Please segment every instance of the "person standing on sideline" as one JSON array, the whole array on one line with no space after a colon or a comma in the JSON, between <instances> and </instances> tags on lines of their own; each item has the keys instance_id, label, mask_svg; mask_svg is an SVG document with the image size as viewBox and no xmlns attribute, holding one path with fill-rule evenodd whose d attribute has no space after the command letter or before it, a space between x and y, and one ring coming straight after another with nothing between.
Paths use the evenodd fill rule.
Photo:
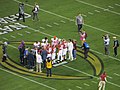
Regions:
<instances>
[{"instance_id":1,"label":"person standing on sideline","mask_svg":"<svg viewBox=\"0 0 120 90\"><path fill-rule=\"evenodd\" d=\"M32 50L28 53L28 55L27 60L28 58L28 64L30 71L33 71L34 62L35 60Z\"/></svg>"},{"instance_id":2,"label":"person standing on sideline","mask_svg":"<svg viewBox=\"0 0 120 90\"><path fill-rule=\"evenodd\" d=\"M106 35L102 37L104 41L104 43L105 55L109 55L110 54L109 49L110 39L107 33Z\"/></svg>"},{"instance_id":3,"label":"person standing on sideline","mask_svg":"<svg viewBox=\"0 0 120 90\"><path fill-rule=\"evenodd\" d=\"M51 78L52 74L51 70L52 68L52 62L51 58L48 58L47 62L46 63L47 74L47 78L49 75Z\"/></svg>"},{"instance_id":4,"label":"person standing on sideline","mask_svg":"<svg viewBox=\"0 0 120 90\"><path fill-rule=\"evenodd\" d=\"M73 40L73 58L76 59L76 55L77 47L77 41L75 40Z\"/></svg>"},{"instance_id":5,"label":"person standing on sideline","mask_svg":"<svg viewBox=\"0 0 120 90\"><path fill-rule=\"evenodd\" d=\"M40 54L40 51L39 53L36 47L36 72L42 72L41 68L42 58Z\"/></svg>"},{"instance_id":6,"label":"person standing on sideline","mask_svg":"<svg viewBox=\"0 0 120 90\"><path fill-rule=\"evenodd\" d=\"M113 37L114 39L114 43L113 47L114 51L114 56L117 56L117 48L119 47L119 43L117 39L115 38L117 37Z\"/></svg>"},{"instance_id":7,"label":"person standing on sideline","mask_svg":"<svg viewBox=\"0 0 120 90\"><path fill-rule=\"evenodd\" d=\"M73 44L71 39L69 39L68 46L68 51L69 59L68 57L69 61L71 59L72 62L73 60L73 47L74 49Z\"/></svg>"},{"instance_id":8,"label":"person standing on sideline","mask_svg":"<svg viewBox=\"0 0 120 90\"><path fill-rule=\"evenodd\" d=\"M104 73L100 75L100 81L98 85L99 90L102 90L100 89L105 90L105 86L107 81L106 76L107 78L107 75L105 71Z\"/></svg>"},{"instance_id":9,"label":"person standing on sideline","mask_svg":"<svg viewBox=\"0 0 120 90\"><path fill-rule=\"evenodd\" d=\"M47 57L48 51L47 53L46 47L42 47L41 56L42 56L43 64L43 69L46 68L46 63Z\"/></svg>"},{"instance_id":10,"label":"person standing on sideline","mask_svg":"<svg viewBox=\"0 0 120 90\"><path fill-rule=\"evenodd\" d=\"M78 33L81 33L81 30L84 23L84 20L81 14L78 14L78 16L76 16L76 24L78 27Z\"/></svg>"},{"instance_id":11,"label":"person standing on sideline","mask_svg":"<svg viewBox=\"0 0 120 90\"><path fill-rule=\"evenodd\" d=\"M37 4L36 3L32 11L33 13L33 19L34 21L36 17L37 20L39 20L38 15L39 9L39 5Z\"/></svg>"},{"instance_id":12,"label":"person standing on sideline","mask_svg":"<svg viewBox=\"0 0 120 90\"><path fill-rule=\"evenodd\" d=\"M19 3L19 15L17 20L19 21L20 18L23 17L23 22L25 22L25 18L24 11L24 4L23 3Z\"/></svg>"},{"instance_id":13,"label":"person standing on sideline","mask_svg":"<svg viewBox=\"0 0 120 90\"><path fill-rule=\"evenodd\" d=\"M84 52L84 58L85 60L88 56L88 53L90 48L87 42L85 41L84 40L83 47L82 45Z\"/></svg>"}]
</instances>

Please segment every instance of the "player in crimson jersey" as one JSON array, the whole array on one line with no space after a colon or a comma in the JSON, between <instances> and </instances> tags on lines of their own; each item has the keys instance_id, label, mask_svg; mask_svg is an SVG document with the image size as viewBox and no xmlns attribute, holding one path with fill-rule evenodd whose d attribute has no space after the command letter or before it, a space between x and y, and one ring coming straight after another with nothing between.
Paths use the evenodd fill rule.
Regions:
<instances>
[{"instance_id":1,"label":"player in crimson jersey","mask_svg":"<svg viewBox=\"0 0 120 90\"><path fill-rule=\"evenodd\" d=\"M98 86L99 88L99 90L105 90L105 86L107 81L106 76L107 78L107 75L104 71L104 73L100 75L100 81Z\"/></svg>"}]
</instances>

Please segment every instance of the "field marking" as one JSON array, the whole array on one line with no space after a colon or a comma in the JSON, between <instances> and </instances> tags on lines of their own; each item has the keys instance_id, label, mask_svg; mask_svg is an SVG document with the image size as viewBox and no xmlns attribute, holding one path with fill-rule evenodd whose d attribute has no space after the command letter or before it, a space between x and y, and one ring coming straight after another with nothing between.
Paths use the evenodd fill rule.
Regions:
<instances>
[{"instance_id":1,"label":"field marking","mask_svg":"<svg viewBox=\"0 0 120 90\"><path fill-rule=\"evenodd\" d=\"M112 79L112 77L107 75L108 78Z\"/></svg>"},{"instance_id":2,"label":"field marking","mask_svg":"<svg viewBox=\"0 0 120 90\"><path fill-rule=\"evenodd\" d=\"M46 29L44 27L40 27L42 29Z\"/></svg>"},{"instance_id":3,"label":"field marking","mask_svg":"<svg viewBox=\"0 0 120 90\"><path fill-rule=\"evenodd\" d=\"M8 39L4 37L3 38L3 39L8 41Z\"/></svg>"},{"instance_id":4,"label":"field marking","mask_svg":"<svg viewBox=\"0 0 120 90\"><path fill-rule=\"evenodd\" d=\"M2 70L3 71L11 74L19 77L32 82L40 85L50 89L53 90L58 90L54 88L45 84L41 83L31 79L20 75L13 72L9 71L5 69L0 68L0 70Z\"/></svg>"},{"instance_id":5,"label":"field marking","mask_svg":"<svg viewBox=\"0 0 120 90\"><path fill-rule=\"evenodd\" d=\"M63 66L75 71L79 72L86 75L91 76L97 79L98 81L99 78L93 75L87 73L79 70L72 67L66 66L68 65L63 65ZM107 81L107 83L108 83L115 86L120 88L120 85ZM12 45L8 45L10 46L16 49L18 48Z\"/></svg>"},{"instance_id":6,"label":"field marking","mask_svg":"<svg viewBox=\"0 0 120 90\"><path fill-rule=\"evenodd\" d=\"M23 34L19 33L17 33L18 35L23 36Z\"/></svg>"},{"instance_id":7,"label":"field marking","mask_svg":"<svg viewBox=\"0 0 120 90\"><path fill-rule=\"evenodd\" d=\"M17 38L15 36L11 35L10 36L10 37L15 38Z\"/></svg>"},{"instance_id":8,"label":"field marking","mask_svg":"<svg viewBox=\"0 0 120 90\"><path fill-rule=\"evenodd\" d=\"M76 1L84 4L87 5L94 7L99 9L106 10L105 8L95 5L89 3L79 0L74 0ZM113 11L108 9L107 11L117 15L120 15L120 13L118 12Z\"/></svg>"},{"instance_id":9,"label":"field marking","mask_svg":"<svg viewBox=\"0 0 120 90\"><path fill-rule=\"evenodd\" d=\"M53 24L57 25L58 27L59 24L55 22Z\"/></svg>"},{"instance_id":10,"label":"field marking","mask_svg":"<svg viewBox=\"0 0 120 90\"><path fill-rule=\"evenodd\" d=\"M82 16L87 17L87 15L86 14L82 14Z\"/></svg>"},{"instance_id":11,"label":"field marking","mask_svg":"<svg viewBox=\"0 0 120 90\"><path fill-rule=\"evenodd\" d=\"M91 85L84 83L84 85L89 87Z\"/></svg>"},{"instance_id":12,"label":"field marking","mask_svg":"<svg viewBox=\"0 0 120 90\"><path fill-rule=\"evenodd\" d=\"M97 10L94 10L94 11L99 13L101 11Z\"/></svg>"},{"instance_id":13,"label":"field marking","mask_svg":"<svg viewBox=\"0 0 120 90\"><path fill-rule=\"evenodd\" d=\"M24 31L28 34L30 34L32 33L28 31Z\"/></svg>"},{"instance_id":14,"label":"field marking","mask_svg":"<svg viewBox=\"0 0 120 90\"><path fill-rule=\"evenodd\" d=\"M115 7L109 6L108 7L113 9Z\"/></svg>"},{"instance_id":15,"label":"field marking","mask_svg":"<svg viewBox=\"0 0 120 90\"><path fill-rule=\"evenodd\" d=\"M90 82L97 84L99 82L93 81Z\"/></svg>"},{"instance_id":16,"label":"field marking","mask_svg":"<svg viewBox=\"0 0 120 90\"><path fill-rule=\"evenodd\" d=\"M65 23L67 23L63 20L62 20L59 22Z\"/></svg>"},{"instance_id":17,"label":"field marking","mask_svg":"<svg viewBox=\"0 0 120 90\"><path fill-rule=\"evenodd\" d=\"M116 73L113 74L120 77L120 75Z\"/></svg>"},{"instance_id":18,"label":"field marking","mask_svg":"<svg viewBox=\"0 0 120 90\"><path fill-rule=\"evenodd\" d=\"M88 14L93 15L93 13L92 12L88 12Z\"/></svg>"},{"instance_id":19,"label":"field marking","mask_svg":"<svg viewBox=\"0 0 120 90\"><path fill-rule=\"evenodd\" d=\"M72 20L74 19L71 19L58 14L45 10L41 8L40 10L44 12L48 13L52 15L57 16L64 19L71 21L76 22ZM120 37L120 35L115 34L104 30L105 29L98 28L87 24L83 24L86 26L97 30L103 32L113 35L118 36L116 37ZM24 4L30 7L35 7L29 4ZM16 0L12 0L19 3L21 2L17 0Z\"/></svg>"},{"instance_id":20,"label":"field marking","mask_svg":"<svg viewBox=\"0 0 120 90\"><path fill-rule=\"evenodd\" d=\"M83 88L79 86L78 86L75 87L81 89Z\"/></svg>"},{"instance_id":21,"label":"field marking","mask_svg":"<svg viewBox=\"0 0 120 90\"><path fill-rule=\"evenodd\" d=\"M120 6L120 4L115 4L116 6Z\"/></svg>"},{"instance_id":22,"label":"field marking","mask_svg":"<svg viewBox=\"0 0 120 90\"><path fill-rule=\"evenodd\" d=\"M47 24L46 25L46 26L51 27L53 27L51 25Z\"/></svg>"}]
</instances>

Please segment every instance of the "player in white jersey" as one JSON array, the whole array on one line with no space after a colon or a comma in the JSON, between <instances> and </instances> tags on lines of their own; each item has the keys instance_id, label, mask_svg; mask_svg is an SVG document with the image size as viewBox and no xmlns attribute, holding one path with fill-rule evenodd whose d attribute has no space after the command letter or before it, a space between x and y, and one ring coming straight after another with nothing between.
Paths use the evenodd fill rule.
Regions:
<instances>
[{"instance_id":1,"label":"player in white jersey","mask_svg":"<svg viewBox=\"0 0 120 90\"><path fill-rule=\"evenodd\" d=\"M55 60L56 56L56 46L53 45L52 48L52 60Z\"/></svg>"},{"instance_id":2,"label":"player in white jersey","mask_svg":"<svg viewBox=\"0 0 120 90\"><path fill-rule=\"evenodd\" d=\"M45 43L45 39L42 39L41 47L47 47L47 44Z\"/></svg>"},{"instance_id":3,"label":"player in white jersey","mask_svg":"<svg viewBox=\"0 0 120 90\"><path fill-rule=\"evenodd\" d=\"M51 37L51 44L55 46L58 44L58 39L55 35L52 39Z\"/></svg>"},{"instance_id":4,"label":"player in white jersey","mask_svg":"<svg viewBox=\"0 0 120 90\"><path fill-rule=\"evenodd\" d=\"M73 52L72 54L73 50L73 44L71 39L69 39L68 46L68 52L69 58L68 59L72 61L73 59Z\"/></svg>"},{"instance_id":5,"label":"player in white jersey","mask_svg":"<svg viewBox=\"0 0 120 90\"><path fill-rule=\"evenodd\" d=\"M50 44L47 45L47 49L48 55L47 53L47 58L51 58L52 56L51 52L52 54L52 48Z\"/></svg>"},{"instance_id":6,"label":"player in white jersey","mask_svg":"<svg viewBox=\"0 0 120 90\"><path fill-rule=\"evenodd\" d=\"M39 48L40 46L40 42L37 41L33 44L34 48Z\"/></svg>"},{"instance_id":7,"label":"player in white jersey","mask_svg":"<svg viewBox=\"0 0 120 90\"><path fill-rule=\"evenodd\" d=\"M57 56L58 60L63 61L63 53L62 55L63 49L63 44L60 43L62 42L59 42L58 47L58 58Z\"/></svg>"},{"instance_id":8,"label":"player in white jersey","mask_svg":"<svg viewBox=\"0 0 120 90\"><path fill-rule=\"evenodd\" d=\"M62 44L63 42L63 51L62 56L63 54L63 59L66 60L67 58L67 50L68 44L66 40L63 40Z\"/></svg>"}]
</instances>

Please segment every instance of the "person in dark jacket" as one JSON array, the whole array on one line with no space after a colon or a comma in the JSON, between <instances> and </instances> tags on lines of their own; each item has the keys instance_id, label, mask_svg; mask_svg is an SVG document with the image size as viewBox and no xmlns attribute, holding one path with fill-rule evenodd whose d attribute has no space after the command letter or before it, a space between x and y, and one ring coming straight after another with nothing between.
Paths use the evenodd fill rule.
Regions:
<instances>
[{"instance_id":1,"label":"person in dark jacket","mask_svg":"<svg viewBox=\"0 0 120 90\"><path fill-rule=\"evenodd\" d=\"M113 37L114 39L114 43L113 47L114 51L114 56L117 56L117 48L119 47L119 43L117 39L115 38L117 37Z\"/></svg>"},{"instance_id":2,"label":"person in dark jacket","mask_svg":"<svg viewBox=\"0 0 120 90\"><path fill-rule=\"evenodd\" d=\"M32 50L28 53L28 55L27 57L29 68L32 72L33 70L34 62L35 60Z\"/></svg>"},{"instance_id":3,"label":"person in dark jacket","mask_svg":"<svg viewBox=\"0 0 120 90\"><path fill-rule=\"evenodd\" d=\"M42 49L41 54L43 62L43 68L46 68L46 63L47 55L47 51L45 47L43 47L43 51Z\"/></svg>"},{"instance_id":4,"label":"person in dark jacket","mask_svg":"<svg viewBox=\"0 0 120 90\"><path fill-rule=\"evenodd\" d=\"M85 60L88 56L88 53L90 48L87 42L85 41L84 40L83 47L82 45L84 52L84 58Z\"/></svg>"}]
</instances>

